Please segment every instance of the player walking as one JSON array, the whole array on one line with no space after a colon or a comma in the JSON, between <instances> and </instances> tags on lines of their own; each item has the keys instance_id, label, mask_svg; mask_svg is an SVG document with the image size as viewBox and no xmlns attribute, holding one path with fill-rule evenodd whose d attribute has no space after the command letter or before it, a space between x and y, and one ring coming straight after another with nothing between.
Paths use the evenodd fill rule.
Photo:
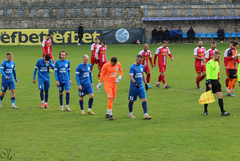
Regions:
<instances>
[{"instance_id":1,"label":"player walking","mask_svg":"<svg viewBox=\"0 0 240 161\"><path fill-rule=\"evenodd\" d=\"M142 52L141 50L138 55L142 55L143 56L143 60L142 65L144 65L145 71L147 75L146 81L149 89L150 88L152 87L149 85L151 73L150 75L150 69L148 65L148 60L149 58L152 67L153 69L152 57L151 52L152 51L148 50L148 44L144 44Z\"/></svg>"},{"instance_id":2,"label":"player walking","mask_svg":"<svg viewBox=\"0 0 240 161\"><path fill-rule=\"evenodd\" d=\"M197 87L197 89L201 89L200 86L200 81L201 81L205 78L206 74L206 68L204 63L205 55L206 51L204 47L201 46L203 45L202 41L198 41L198 47L195 48L194 51L195 64L195 68L197 75L196 81ZM203 73L203 75L200 74Z\"/></svg>"},{"instance_id":3,"label":"player walking","mask_svg":"<svg viewBox=\"0 0 240 161\"><path fill-rule=\"evenodd\" d=\"M169 48L166 46L168 46L168 42L166 41L164 41L162 46L158 48L157 49L155 53L154 60L154 67L156 67L156 60L158 56L158 63L160 75L159 76L158 81L156 85L158 87L160 87L160 82L162 81L164 85L164 89L165 88L167 89L171 87L169 86L167 86L165 80L165 73L167 61L167 54L171 59L173 62L173 57L171 53Z\"/></svg>"},{"instance_id":4,"label":"player walking","mask_svg":"<svg viewBox=\"0 0 240 161\"><path fill-rule=\"evenodd\" d=\"M106 118L110 118L110 120L114 120L112 113L113 99L114 101L117 89L117 83L119 83L121 79L123 73L121 65L117 60L117 57L112 57L110 62L106 63L103 67L102 70L102 74L100 78L99 83L97 86L98 90L100 90L102 85L103 78L105 77L104 85L106 93L107 93L108 101L108 107L107 111ZM116 79L117 75L118 71L119 71L119 77L117 78Z\"/></svg>"},{"instance_id":5,"label":"player walking","mask_svg":"<svg viewBox=\"0 0 240 161\"><path fill-rule=\"evenodd\" d=\"M60 105L61 106L60 111L62 111L64 110L63 105L63 92L65 88L66 94L66 110L70 112L71 112L70 107L69 109L70 91L71 80L70 73L70 61L66 59L67 55L66 51L64 50L62 50L59 54L59 60L56 61L54 71L55 69L55 74L56 84L58 88L59 91L59 95Z\"/></svg>"},{"instance_id":6,"label":"player walking","mask_svg":"<svg viewBox=\"0 0 240 161\"><path fill-rule=\"evenodd\" d=\"M101 70L104 64L107 63L106 56L106 49L107 51L106 41L102 41L101 45L97 47L95 54L95 56L98 62L98 70L99 68L98 73L98 81L100 78L101 74ZM99 92L101 92L100 90Z\"/></svg>"},{"instance_id":7,"label":"player walking","mask_svg":"<svg viewBox=\"0 0 240 161\"><path fill-rule=\"evenodd\" d=\"M96 36L95 41L91 46L91 54L92 52L91 57L91 65L93 69L94 64L98 64L98 62L95 56L95 52L100 45L98 43L99 40ZM92 72L92 69L91 70Z\"/></svg>"},{"instance_id":8,"label":"player walking","mask_svg":"<svg viewBox=\"0 0 240 161\"><path fill-rule=\"evenodd\" d=\"M224 55L224 61L226 72L227 77L225 81L226 87L226 92L228 90L229 80L229 75L228 77L229 73L227 67L227 62L228 58L227 60L228 51L232 48L233 44L233 41L231 41L229 45L229 48L225 50Z\"/></svg>"},{"instance_id":9,"label":"player walking","mask_svg":"<svg viewBox=\"0 0 240 161\"><path fill-rule=\"evenodd\" d=\"M212 92L217 94L218 98L218 103L220 107L221 111L221 116L227 116L231 114L225 111L223 105L223 97L221 87L221 85L218 79L219 68L219 64L218 61L220 57L220 53L219 52L215 52L212 59L206 64L207 71L206 76L207 76L206 87L206 91L212 90ZM208 104L204 104L204 115L209 115L207 110Z\"/></svg>"},{"instance_id":10,"label":"player walking","mask_svg":"<svg viewBox=\"0 0 240 161\"><path fill-rule=\"evenodd\" d=\"M93 94L93 85L92 76L91 67L92 67L88 62L89 58L88 55L83 55L83 62L77 66L76 71L76 80L78 85L79 93L80 98L79 103L81 110L81 114L83 115L85 114L84 109L84 104L83 100L85 95L87 94L89 95L88 108L88 113L92 115L96 114L91 110L93 102L94 95Z\"/></svg>"},{"instance_id":11,"label":"player walking","mask_svg":"<svg viewBox=\"0 0 240 161\"><path fill-rule=\"evenodd\" d=\"M130 74L129 72L131 83L130 81L129 99L128 97L129 103L129 117L131 118L135 118L132 111L133 111L133 104L137 99L137 97L138 95L141 100L144 113L144 119L152 119L152 117L147 114L147 103L145 90L142 82L146 83L145 84L146 90L148 89L147 82L146 82L144 74L145 68L142 64L143 60L143 56L141 55L137 55L136 61L130 68Z\"/></svg>"},{"instance_id":12,"label":"player walking","mask_svg":"<svg viewBox=\"0 0 240 161\"><path fill-rule=\"evenodd\" d=\"M228 77L229 75L229 83L227 93L226 95L229 96L235 97L234 92L233 94L234 90L235 84L237 80L236 63L236 59L237 61L236 57L238 56L237 47L238 49L238 42L233 42L233 47L232 47L228 50L227 61L227 68L229 73Z\"/></svg>"},{"instance_id":13,"label":"player walking","mask_svg":"<svg viewBox=\"0 0 240 161\"><path fill-rule=\"evenodd\" d=\"M42 47L43 53L42 57L43 59L45 55L48 54L50 55L50 58L52 61L54 65L54 59L52 53L52 43L51 36L52 35L48 34L45 40L42 41ZM49 71L53 73L53 69L49 69L51 70Z\"/></svg>"},{"instance_id":14,"label":"player walking","mask_svg":"<svg viewBox=\"0 0 240 161\"><path fill-rule=\"evenodd\" d=\"M49 67L50 65L54 70L54 66L50 58L50 55L47 54L44 56L45 57L38 60L35 66L33 77L33 84L37 83L36 82L36 73L38 69L38 83L40 92L41 104L41 108L49 108L48 103L47 105L48 99L49 94L48 93L50 85ZM44 102L44 89L45 91L45 105Z\"/></svg>"},{"instance_id":15,"label":"player walking","mask_svg":"<svg viewBox=\"0 0 240 161\"><path fill-rule=\"evenodd\" d=\"M2 101L7 90L8 87L11 93L11 96L12 108L18 108L15 104L15 84L14 80L15 77L15 81L18 82L16 75L15 66L15 62L12 61L13 57L13 54L10 52L9 51L6 55L6 57L7 59L3 61L1 65L2 83L2 91L0 95L0 107L2 107ZM13 77L14 76L14 78Z\"/></svg>"}]
</instances>

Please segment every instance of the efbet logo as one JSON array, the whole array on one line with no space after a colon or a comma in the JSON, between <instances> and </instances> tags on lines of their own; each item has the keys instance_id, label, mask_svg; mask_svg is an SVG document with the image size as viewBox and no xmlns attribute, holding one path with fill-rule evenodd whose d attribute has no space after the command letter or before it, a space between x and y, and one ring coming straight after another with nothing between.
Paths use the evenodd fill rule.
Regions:
<instances>
[{"instance_id":1,"label":"efbet logo","mask_svg":"<svg viewBox=\"0 0 240 161\"><path fill-rule=\"evenodd\" d=\"M54 32L54 29L52 33L51 36L52 34L52 39L55 44L73 44L78 43L79 38L78 37L78 33L76 31L72 30L61 30L57 31L55 30ZM87 44L89 43L93 43L96 37L98 37L102 34L96 31L92 32L88 33L88 32L83 34L83 36L82 41ZM51 29L50 32L51 34Z\"/></svg>"},{"instance_id":2,"label":"efbet logo","mask_svg":"<svg viewBox=\"0 0 240 161\"><path fill-rule=\"evenodd\" d=\"M40 30L36 29L30 29L14 30L8 29L10 30L0 30L0 45L17 45L21 44L26 45L38 45L42 44L42 42L45 38L48 33L49 30L47 29Z\"/></svg>"}]
</instances>

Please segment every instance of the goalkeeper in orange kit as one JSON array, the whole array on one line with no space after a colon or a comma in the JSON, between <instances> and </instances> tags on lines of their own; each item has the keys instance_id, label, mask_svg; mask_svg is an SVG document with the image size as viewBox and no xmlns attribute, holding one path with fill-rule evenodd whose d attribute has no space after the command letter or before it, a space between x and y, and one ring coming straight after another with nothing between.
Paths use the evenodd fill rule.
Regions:
<instances>
[{"instance_id":1,"label":"goalkeeper in orange kit","mask_svg":"<svg viewBox=\"0 0 240 161\"><path fill-rule=\"evenodd\" d=\"M104 84L105 90L107 94L108 100L108 107L107 111L106 118L110 118L110 120L114 120L112 113L113 99L114 101L117 89L117 83L119 83L121 79L122 75L122 68L120 63L118 62L117 61L117 57L112 57L110 62L109 62L105 64L104 65L102 69L101 77L100 78L99 83L97 86L98 90L100 90L102 85L102 82L105 75L105 79ZM117 74L119 70L119 76L117 79Z\"/></svg>"}]
</instances>

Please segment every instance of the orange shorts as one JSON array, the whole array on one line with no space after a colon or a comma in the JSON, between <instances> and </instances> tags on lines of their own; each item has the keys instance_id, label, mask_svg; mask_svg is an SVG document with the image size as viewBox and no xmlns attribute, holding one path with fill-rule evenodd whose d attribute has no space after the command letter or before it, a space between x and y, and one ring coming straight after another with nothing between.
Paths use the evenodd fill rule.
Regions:
<instances>
[{"instance_id":1,"label":"orange shorts","mask_svg":"<svg viewBox=\"0 0 240 161\"><path fill-rule=\"evenodd\" d=\"M108 99L111 98L115 99L115 97L117 89L117 83L113 82L115 83L109 82L105 82L104 85L105 89Z\"/></svg>"}]
</instances>

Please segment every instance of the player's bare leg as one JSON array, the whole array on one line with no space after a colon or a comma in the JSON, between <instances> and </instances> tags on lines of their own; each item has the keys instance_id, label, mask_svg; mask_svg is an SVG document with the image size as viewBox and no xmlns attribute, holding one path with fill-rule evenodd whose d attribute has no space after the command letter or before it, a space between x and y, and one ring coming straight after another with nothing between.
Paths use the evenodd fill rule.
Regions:
<instances>
[{"instance_id":1,"label":"player's bare leg","mask_svg":"<svg viewBox=\"0 0 240 161\"><path fill-rule=\"evenodd\" d=\"M92 110L92 107L94 95L93 94L89 94L89 98L88 105L89 105L88 108L88 114L92 115L96 115L95 114Z\"/></svg>"},{"instance_id":2,"label":"player's bare leg","mask_svg":"<svg viewBox=\"0 0 240 161\"><path fill-rule=\"evenodd\" d=\"M66 105L65 109L69 112L71 112L71 109L69 107L70 95L70 91L68 89L66 92Z\"/></svg>"},{"instance_id":3,"label":"player's bare leg","mask_svg":"<svg viewBox=\"0 0 240 161\"><path fill-rule=\"evenodd\" d=\"M146 72L147 75L146 80L148 87L149 88L151 88L151 86L149 85L151 73L150 72Z\"/></svg>"},{"instance_id":4,"label":"player's bare leg","mask_svg":"<svg viewBox=\"0 0 240 161\"><path fill-rule=\"evenodd\" d=\"M134 117L132 110L133 112L133 105L134 101L129 101L129 117L131 118L135 118L135 115Z\"/></svg>"},{"instance_id":5,"label":"player's bare leg","mask_svg":"<svg viewBox=\"0 0 240 161\"><path fill-rule=\"evenodd\" d=\"M9 91L11 92L11 96L12 108L17 109L19 108L15 105L15 91L16 90L12 89Z\"/></svg>"},{"instance_id":6,"label":"player's bare leg","mask_svg":"<svg viewBox=\"0 0 240 161\"><path fill-rule=\"evenodd\" d=\"M2 101L6 92L1 92L0 97L0 107L2 107Z\"/></svg>"},{"instance_id":7,"label":"player's bare leg","mask_svg":"<svg viewBox=\"0 0 240 161\"><path fill-rule=\"evenodd\" d=\"M146 98L142 98L141 101L142 101L142 105L144 113L144 119L152 119L152 117L147 114L147 99Z\"/></svg>"},{"instance_id":8,"label":"player's bare leg","mask_svg":"<svg viewBox=\"0 0 240 161\"><path fill-rule=\"evenodd\" d=\"M206 73L207 72L203 71L201 76L201 73L197 73L196 83L197 85L197 89L201 89L200 86L200 82L206 77Z\"/></svg>"}]
</instances>

